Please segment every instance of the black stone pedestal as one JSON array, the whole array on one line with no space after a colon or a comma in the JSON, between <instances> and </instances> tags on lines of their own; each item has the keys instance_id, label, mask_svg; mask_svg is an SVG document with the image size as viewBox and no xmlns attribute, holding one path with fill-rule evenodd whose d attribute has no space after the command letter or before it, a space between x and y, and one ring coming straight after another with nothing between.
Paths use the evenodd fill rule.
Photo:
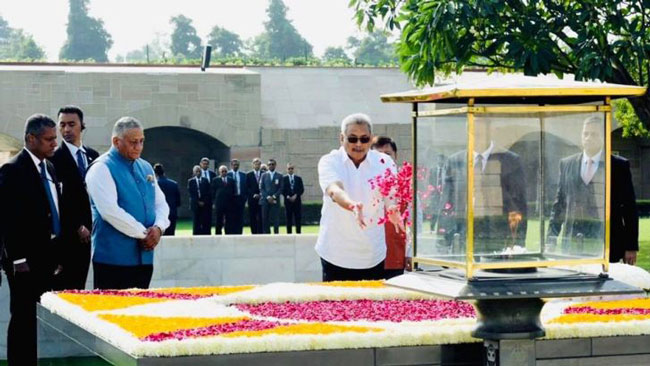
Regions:
<instances>
[{"instance_id":1,"label":"black stone pedestal","mask_svg":"<svg viewBox=\"0 0 650 366\"><path fill-rule=\"evenodd\" d=\"M545 303L539 298L507 298L503 299L494 299L476 300L475 307L477 311L477 327L472 333L473 337L477 338L494 340L507 339L532 339L545 336L545 332L540 321L540 313Z\"/></svg>"}]
</instances>

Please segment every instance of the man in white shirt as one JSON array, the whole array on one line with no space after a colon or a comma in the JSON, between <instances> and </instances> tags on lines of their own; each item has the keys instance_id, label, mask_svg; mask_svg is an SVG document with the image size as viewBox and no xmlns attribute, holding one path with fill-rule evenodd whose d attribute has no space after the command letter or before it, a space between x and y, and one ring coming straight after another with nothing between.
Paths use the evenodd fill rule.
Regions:
<instances>
[{"instance_id":1,"label":"man in white shirt","mask_svg":"<svg viewBox=\"0 0 650 366\"><path fill-rule=\"evenodd\" d=\"M370 149L372 137L372 123L367 115L359 113L350 115L343 119L339 138L341 147L323 156L318 163L319 184L323 192L323 206L319 234L315 249L321 258L323 273L323 281L354 280L370 280L384 278L384 261L386 253L384 225L378 225L379 219L384 216L385 204L389 205L390 220L394 223L396 230L403 230L403 224L396 206L384 200L378 191L371 189L370 180L385 173L387 169L395 172L395 164L388 155Z\"/></svg>"},{"instance_id":2,"label":"man in white shirt","mask_svg":"<svg viewBox=\"0 0 650 366\"><path fill-rule=\"evenodd\" d=\"M148 288L153 271L153 250L159 242L162 234L169 225L169 210L164 194L158 185L151 164L140 157L144 144L144 136L142 124L134 117L122 117L115 124L112 135L112 148L95 162L88 171L86 180L92 203L93 217L93 230L92 234L93 254L94 287L100 289Z\"/></svg>"}]
</instances>

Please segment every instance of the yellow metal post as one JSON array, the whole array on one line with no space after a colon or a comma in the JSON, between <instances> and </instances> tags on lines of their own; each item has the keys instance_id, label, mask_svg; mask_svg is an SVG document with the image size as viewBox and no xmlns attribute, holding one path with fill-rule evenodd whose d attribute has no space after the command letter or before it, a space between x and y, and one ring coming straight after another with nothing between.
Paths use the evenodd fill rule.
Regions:
<instances>
[{"instance_id":1,"label":"yellow metal post","mask_svg":"<svg viewBox=\"0 0 650 366\"><path fill-rule=\"evenodd\" d=\"M607 272L609 268L610 240L610 229L611 207L611 126L612 122L611 109L606 111L605 112L605 149L606 153L605 166L605 244L603 271ZM611 105L611 97L606 97L605 103L606 107Z\"/></svg>"},{"instance_id":2,"label":"yellow metal post","mask_svg":"<svg viewBox=\"0 0 650 366\"><path fill-rule=\"evenodd\" d=\"M467 219L466 242L466 277L469 281L473 276L474 254L474 205L473 201L474 193L474 151L475 147L474 122L474 113L470 111L467 115L467 173L467 193L466 205ZM468 102L468 107L474 107L474 98L470 98Z\"/></svg>"}]
</instances>

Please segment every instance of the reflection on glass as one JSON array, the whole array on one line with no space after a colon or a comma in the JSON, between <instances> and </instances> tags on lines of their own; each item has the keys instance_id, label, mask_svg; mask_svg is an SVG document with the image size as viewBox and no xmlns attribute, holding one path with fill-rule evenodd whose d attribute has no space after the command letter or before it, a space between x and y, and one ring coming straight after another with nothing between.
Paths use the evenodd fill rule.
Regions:
<instances>
[{"instance_id":1,"label":"reflection on glass","mask_svg":"<svg viewBox=\"0 0 650 366\"><path fill-rule=\"evenodd\" d=\"M602 257L604 248L605 172L603 145L604 113L531 113L508 114L475 114L474 145L472 149L474 185L472 205L474 232L474 261L478 263L517 261L541 261ZM467 115L451 115L419 119L416 127L417 139L417 173L416 218L418 230L416 236L418 257L462 263L466 262L467 242ZM584 157L591 157L591 163Z\"/></svg>"},{"instance_id":2,"label":"reflection on glass","mask_svg":"<svg viewBox=\"0 0 650 366\"><path fill-rule=\"evenodd\" d=\"M547 237L546 248L547 252L569 255L583 255L593 251L598 256L602 252L596 249L601 248L604 237L605 189L605 172L603 128L603 121L598 117L593 116L584 120L581 135L582 152L577 153L564 158L560 162L557 194L552 208ZM557 248L558 238L561 234L561 247Z\"/></svg>"}]
</instances>

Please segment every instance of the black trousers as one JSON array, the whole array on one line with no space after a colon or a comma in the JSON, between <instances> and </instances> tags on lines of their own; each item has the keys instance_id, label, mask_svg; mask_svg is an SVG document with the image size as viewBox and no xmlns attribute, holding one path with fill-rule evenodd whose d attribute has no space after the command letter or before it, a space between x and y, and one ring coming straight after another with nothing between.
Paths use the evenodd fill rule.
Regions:
<instances>
[{"instance_id":1,"label":"black trousers","mask_svg":"<svg viewBox=\"0 0 650 366\"><path fill-rule=\"evenodd\" d=\"M252 234L263 234L262 226L261 207L257 200L252 199L248 201L249 215L250 226Z\"/></svg>"},{"instance_id":2,"label":"black trousers","mask_svg":"<svg viewBox=\"0 0 650 366\"><path fill-rule=\"evenodd\" d=\"M148 289L153 273L153 265L122 266L105 264L101 263L93 262L94 280L94 289L124 289L135 288Z\"/></svg>"},{"instance_id":3,"label":"black trousers","mask_svg":"<svg viewBox=\"0 0 650 366\"><path fill-rule=\"evenodd\" d=\"M337 266L321 258L322 270L322 278L323 282L338 281L350 281L373 280L379 280L384 279L385 272L384 267L384 261L373 267L364 269L350 269Z\"/></svg>"},{"instance_id":4,"label":"black trousers","mask_svg":"<svg viewBox=\"0 0 650 366\"><path fill-rule=\"evenodd\" d=\"M176 227L177 219L176 217L172 218L169 218L170 222L170 224L163 234L165 236L174 236Z\"/></svg>"},{"instance_id":5,"label":"black trousers","mask_svg":"<svg viewBox=\"0 0 650 366\"><path fill-rule=\"evenodd\" d=\"M76 289L85 289L86 282L90 264L91 250L91 243L82 243L78 240L74 240L73 242L68 243L69 248L65 251L65 255L62 259L63 263L63 271L56 278L53 288L57 290Z\"/></svg>"},{"instance_id":6,"label":"black trousers","mask_svg":"<svg viewBox=\"0 0 650 366\"><path fill-rule=\"evenodd\" d=\"M211 223L212 211L212 207L206 203L203 207L197 207L193 212L193 235L210 235L212 222Z\"/></svg>"},{"instance_id":7,"label":"black trousers","mask_svg":"<svg viewBox=\"0 0 650 366\"><path fill-rule=\"evenodd\" d=\"M262 210L262 221L263 233L270 234L270 226L272 223L275 234L279 234L279 210L280 208L279 203L271 204L266 204L261 206Z\"/></svg>"},{"instance_id":8,"label":"black trousers","mask_svg":"<svg viewBox=\"0 0 650 366\"><path fill-rule=\"evenodd\" d=\"M246 203L246 197L241 195L239 196L235 196L233 202L231 210L231 234L239 235L243 234L244 211Z\"/></svg>"},{"instance_id":9,"label":"black trousers","mask_svg":"<svg viewBox=\"0 0 650 366\"><path fill-rule=\"evenodd\" d=\"M48 266L44 268L31 264L30 272L24 273L13 273L12 264L8 263L5 268L10 290L10 311L11 315L8 328L7 341L7 358L9 366L37 365L37 332L36 305L43 293L52 289L54 266Z\"/></svg>"},{"instance_id":10,"label":"black trousers","mask_svg":"<svg viewBox=\"0 0 650 366\"><path fill-rule=\"evenodd\" d=\"M231 230L232 221L232 216L229 212L229 207L225 204L216 207L216 211L215 230L216 235L223 235L223 230L225 227L225 234L232 234Z\"/></svg>"},{"instance_id":11,"label":"black trousers","mask_svg":"<svg viewBox=\"0 0 650 366\"><path fill-rule=\"evenodd\" d=\"M292 233L292 226L295 225L297 234L301 234L301 200L298 199L294 202L290 202L285 196L285 205L286 221L287 233L290 234Z\"/></svg>"}]
</instances>

